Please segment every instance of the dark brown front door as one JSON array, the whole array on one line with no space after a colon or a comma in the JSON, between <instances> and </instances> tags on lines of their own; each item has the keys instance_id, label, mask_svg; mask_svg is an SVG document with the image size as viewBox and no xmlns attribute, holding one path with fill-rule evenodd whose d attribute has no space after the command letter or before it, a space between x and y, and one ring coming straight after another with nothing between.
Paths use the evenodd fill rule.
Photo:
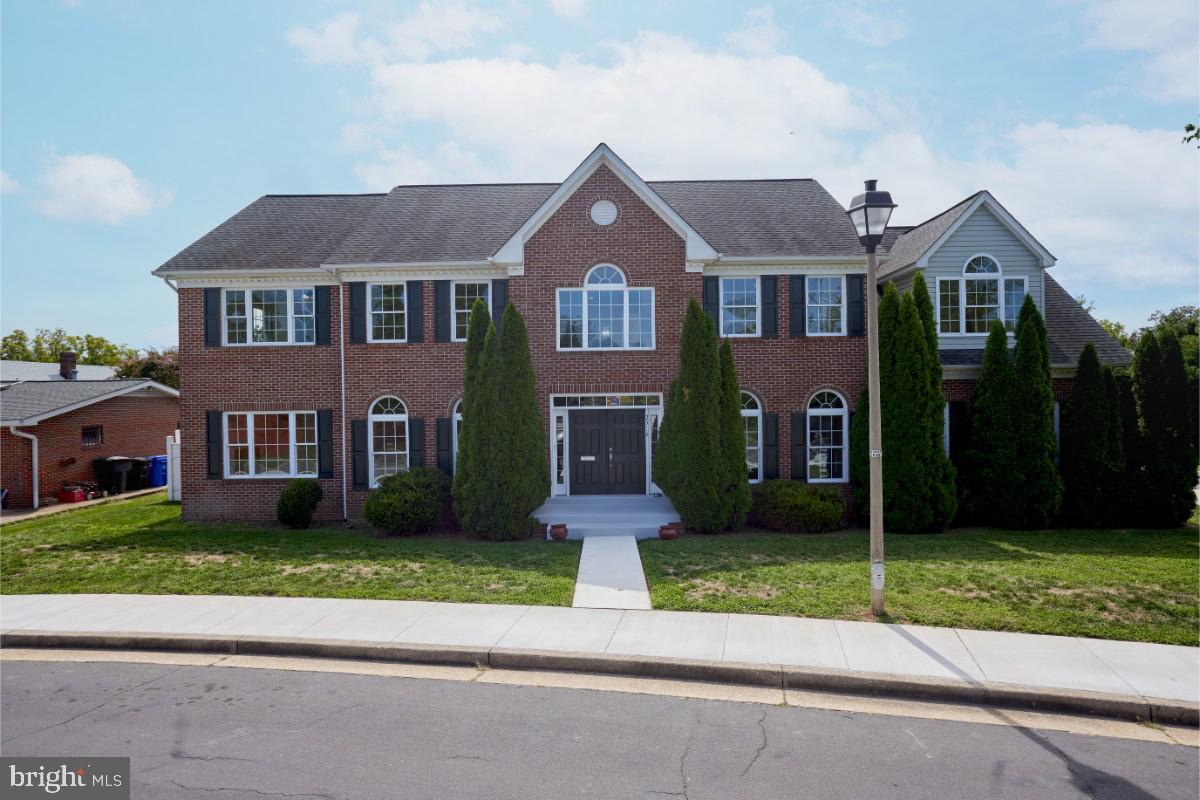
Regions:
<instances>
[{"instance_id":1,"label":"dark brown front door","mask_svg":"<svg viewBox=\"0 0 1200 800\"><path fill-rule=\"evenodd\" d=\"M569 412L570 440L571 494L644 494L646 489L645 476L645 411L639 410L582 410Z\"/></svg>"}]
</instances>

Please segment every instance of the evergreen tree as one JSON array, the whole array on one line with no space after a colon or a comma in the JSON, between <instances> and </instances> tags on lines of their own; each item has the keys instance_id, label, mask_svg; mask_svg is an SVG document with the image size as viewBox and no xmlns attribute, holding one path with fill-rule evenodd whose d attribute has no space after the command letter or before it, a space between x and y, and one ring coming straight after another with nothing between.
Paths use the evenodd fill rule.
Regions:
<instances>
[{"instance_id":1,"label":"evergreen tree","mask_svg":"<svg viewBox=\"0 0 1200 800\"><path fill-rule=\"evenodd\" d=\"M869 453L869 389L863 389L858 398L850 424L849 436L850 462L851 505L854 516L862 523L869 521L870 512Z\"/></svg>"},{"instance_id":2,"label":"evergreen tree","mask_svg":"<svg viewBox=\"0 0 1200 800\"><path fill-rule=\"evenodd\" d=\"M932 299L922 272L917 270L911 290L925 336L928 361L926 368L928 379L928 396L926 400L930 416L931 445L928 455L931 478L929 493L932 515L931 530L942 530L951 522L957 511L957 473L946 450L944 427L946 401L942 391L943 373L940 357L938 334Z\"/></svg>"},{"instance_id":3,"label":"evergreen tree","mask_svg":"<svg viewBox=\"0 0 1200 800\"><path fill-rule=\"evenodd\" d=\"M1063 515L1070 524L1101 528L1112 523L1116 498L1112 494L1116 466L1113 462L1112 418L1108 390L1095 348L1089 342L1079 357L1071 396L1064 408L1061 419L1062 450L1061 462L1064 491Z\"/></svg>"},{"instance_id":4,"label":"evergreen tree","mask_svg":"<svg viewBox=\"0 0 1200 800\"><path fill-rule=\"evenodd\" d=\"M972 427L970 447L963 457L967 465L964 496L968 514L974 522L1002 527L1016 527L1021 521L1023 477L1019 469L1021 458L1015 439L1012 406L1013 367L1009 357L1006 330L1000 320L993 320L985 348L981 369L973 394L971 419Z\"/></svg>"},{"instance_id":5,"label":"evergreen tree","mask_svg":"<svg viewBox=\"0 0 1200 800\"><path fill-rule=\"evenodd\" d=\"M1114 375L1118 399L1116 405L1120 421L1121 448L1124 459L1124 469L1117 481L1116 497L1119 504L1118 521L1122 526L1135 526L1140 512L1140 499L1145 493L1145 451L1132 375L1128 372Z\"/></svg>"},{"instance_id":6,"label":"evergreen tree","mask_svg":"<svg viewBox=\"0 0 1200 800\"><path fill-rule=\"evenodd\" d=\"M1055 463L1057 449L1054 432L1054 398L1051 378L1048 340L1043 320L1031 296L1026 295L1016 326L1016 346L1011 387L1013 433L1019 457L1017 471L1023 482L1023 490L1013 511L1012 524L1021 528L1040 528L1048 526L1057 513L1062 499L1062 482Z\"/></svg>"},{"instance_id":7,"label":"evergreen tree","mask_svg":"<svg viewBox=\"0 0 1200 800\"><path fill-rule=\"evenodd\" d=\"M453 493L455 513L465 533L479 533L482 517L477 496L473 491L479 457L479 449L477 431L480 426L480 417L475 405L479 396L484 346L487 335L494 327L486 304L481 300L476 300L470 314L465 349L464 386L461 404L463 420L458 436L457 458L454 472Z\"/></svg>"},{"instance_id":8,"label":"evergreen tree","mask_svg":"<svg viewBox=\"0 0 1200 800\"><path fill-rule=\"evenodd\" d=\"M1105 385L1106 407L1108 418L1106 429L1108 434L1107 449L1108 461L1112 467L1108 484L1105 488L1107 503L1114 520L1121 518L1127 505L1125 480L1126 468L1121 400L1121 390L1114 371L1105 366L1102 370Z\"/></svg>"},{"instance_id":9,"label":"evergreen tree","mask_svg":"<svg viewBox=\"0 0 1200 800\"><path fill-rule=\"evenodd\" d=\"M720 495L727 472L722 454L720 415L721 371L715 325L693 298L688 304L681 337L677 375L670 391L653 467L656 483L666 492L687 528L704 533L718 533L726 527L729 518L722 511Z\"/></svg>"},{"instance_id":10,"label":"evergreen tree","mask_svg":"<svg viewBox=\"0 0 1200 800\"><path fill-rule=\"evenodd\" d=\"M723 453L726 465L725 486L721 493L727 528L738 528L744 523L751 506L751 494L747 471L745 430L741 410L741 396L730 339L724 339L719 348L721 382L720 423Z\"/></svg>"},{"instance_id":11,"label":"evergreen tree","mask_svg":"<svg viewBox=\"0 0 1200 800\"><path fill-rule=\"evenodd\" d=\"M1156 527L1175 527L1186 521L1197 503L1193 492L1196 482L1196 448L1191 440L1190 399L1187 394L1187 380L1178 338L1170 332L1159 334L1147 332L1139 341L1134 360L1134 385L1143 436L1145 480L1138 498L1138 524Z\"/></svg>"}]
</instances>

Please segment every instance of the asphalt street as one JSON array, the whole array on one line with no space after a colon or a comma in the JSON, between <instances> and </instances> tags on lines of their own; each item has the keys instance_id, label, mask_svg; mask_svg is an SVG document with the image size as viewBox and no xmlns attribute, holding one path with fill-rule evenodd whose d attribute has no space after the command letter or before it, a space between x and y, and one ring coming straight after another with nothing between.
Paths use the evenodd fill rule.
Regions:
<instances>
[{"instance_id":1,"label":"asphalt street","mask_svg":"<svg viewBox=\"0 0 1200 800\"><path fill-rule=\"evenodd\" d=\"M1191 747L1000 726L731 702L578 690L329 673L145 664L6 661L0 676L0 748L5 756L132 756L134 798L503 798L721 798L1021 799L1096 798L1120 800L1197 798L1198 751Z\"/></svg>"}]
</instances>

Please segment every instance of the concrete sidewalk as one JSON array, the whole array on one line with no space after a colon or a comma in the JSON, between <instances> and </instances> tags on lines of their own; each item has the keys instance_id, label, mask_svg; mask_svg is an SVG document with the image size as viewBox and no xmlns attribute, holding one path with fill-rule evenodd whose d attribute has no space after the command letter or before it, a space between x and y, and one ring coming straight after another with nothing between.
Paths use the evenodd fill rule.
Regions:
<instances>
[{"instance_id":1,"label":"concrete sidewalk","mask_svg":"<svg viewBox=\"0 0 1200 800\"><path fill-rule=\"evenodd\" d=\"M9 646L71 646L63 638L30 636L22 631L94 634L78 641L85 645L117 647L121 643L95 634L151 634L167 650L172 636L189 640L180 646L246 652L252 639L257 652L307 654L344 652L350 657L439 660L507 666L685 676L760 683L775 681L821 689L888 693L888 686L946 699L994 698L1003 705L1006 691L1029 690L1040 703L1085 711L1106 713L1085 703L1087 693L1118 701L1127 715L1154 718L1128 709L1152 709L1157 701L1165 701L1174 715L1194 723L1200 692L1200 648L1025 634L771 616L659 611L338 599L212 596L98 595L4 595L0 597L0 628ZM1076 707L1070 693L1084 694Z\"/></svg>"}]
</instances>

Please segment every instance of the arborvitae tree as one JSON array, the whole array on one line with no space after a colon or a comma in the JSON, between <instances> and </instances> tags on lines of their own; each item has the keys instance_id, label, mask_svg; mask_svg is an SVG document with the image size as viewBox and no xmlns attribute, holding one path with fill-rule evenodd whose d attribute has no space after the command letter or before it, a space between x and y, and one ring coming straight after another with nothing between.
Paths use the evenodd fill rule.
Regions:
<instances>
[{"instance_id":1,"label":"arborvitae tree","mask_svg":"<svg viewBox=\"0 0 1200 800\"><path fill-rule=\"evenodd\" d=\"M1121 404L1121 390L1114 371L1107 367L1103 367L1102 372L1105 385L1106 407L1108 418L1106 429L1108 434L1107 449L1108 460L1112 467L1108 484L1105 488L1107 503L1114 520L1120 519L1127 505L1125 476L1127 470L1126 465Z\"/></svg>"},{"instance_id":2,"label":"arborvitae tree","mask_svg":"<svg viewBox=\"0 0 1200 800\"><path fill-rule=\"evenodd\" d=\"M687 528L704 533L718 533L726 527L729 518L722 511L721 492L727 472L722 454L720 415L720 397L721 369L714 323L693 298L688 305L681 337L678 371L670 392L653 464L656 483L666 492Z\"/></svg>"},{"instance_id":3,"label":"arborvitae tree","mask_svg":"<svg viewBox=\"0 0 1200 800\"><path fill-rule=\"evenodd\" d=\"M1021 523L1023 476L1019 469L1022 456L1017 447L1014 432L1012 401L1013 367L1009 357L1006 331L1001 321L995 320L991 325L972 401L970 448L963 457L967 465L964 496L969 517L974 522L1002 527L1015 527Z\"/></svg>"},{"instance_id":4,"label":"arborvitae tree","mask_svg":"<svg viewBox=\"0 0 1200 800\"><path fill-rule=\"evenodd\" d=\"M470 410L475 416L476 425L470 443L474 450L471 460L472 474L467 485L468 502L470 517L464 521L464 530L481 537L499 539L504 537L497 533L498 507L502 501L495 480L497 474L507 468L507 461L501 449L503 444L497 422L506 412L507 406L501 399L503 364L501 353L501 338L494 325L489 324L478 366L478 376L473 386L475 395ZM467 409L464 409L464 428L468 422Z\"/></svg>"},{"instance_id":5,"label":"arborvitae tree","mask_svg":"<svg viewBox=\"0 0 1200 800\"><path fill-rule=\"evenodd\" d=\"M482 358L486 336L493 325L487 306L481 299L476 301L470 313L465 351L464 386L462 400L463 423L458 436L457 459L454 472L453 493L455 513L463 530L469 533L476 533L481 516L471 490L471 485L476 473L475 465L479 449L476 440L480 417L474 406L479 393L478 386L482 372Z\"/></svg>"},{"instance_id":6,"label":"arborvitae tree","mask_svg":"<svg viewBox=\"0 0 1200 800\"><path fill-rule=\"evenodd\" d=\"M851 504L855 518L864 523L869 520L870 506L869 461L869 390L865 389L859 394L849 429Z\"/></svg>"},{"instance_id":7,"label":"arborvitae tree","mask_svg":"<svg viewBox=\"0 0 1200 800\"><path fill-rule=\"evenodd\" d=\"M1063 516L1069 524L1091 527L1103 527L1112 523L1117 498L1111 495L1116 467L1112 460L1112 427L1108 391L1095 348L1090 342L1081 353L1075 375L1072 393L1062 412L1061 421L1062 452L1061 467L1064 489Z\"/></svg>"},{"instance_id":8,"label":"arborvitae tree","mask_svg":"<svg viewBox=\"0 0 1200 800\"><path fill-rule=\"evenodd\" d=\"M1178 338L1169 332L1157 335L1148 330L1139 341L1134 360L1134 384L1143 435L1145 482L1140 491L1136 524L1157 527L1175 527L1186 521L1195 506L1196 450L1191 438L1190 401L1187 395L1187 380Z\"/></svg>"},{"instance_id":9,"label":"arborvitae tree","mask_svg":"<svg viewBox=\"0 0 1200 800\"><path fill-rule=\"evenodd\" d=\"M1057 514L1062 498L1062 482L1055 464L1057 448L1054 432L1054 397L1051 379L1049 347L1044 322L1031 296L1026 295L1016 326L1016 344L1012 384L1012 415L1014 442L1020 459L1017 471L1023 481L1023 489L1013 510L1012 525L1022 528L1045 528Z\"/></svg>"},{"instance_id":10,"label":"arborvitae tree","mask_svg":"<svg viewBox=\"0 0 1200 800\"><path fill-rule=\"evenodd\" d=\"M928 361L927 368L929 396L926 400L929 410L932 441L928 457L931 479L929 500L932 510L931 530L943 530L957 513L957 473L946 451L944 431L945 398L942 391L943 372L940 358L938 334L932 299L922 272L917 270L911 290L925 335Z\"/></svg>"},{"instance_id":11,"label":"arborvitae tree","mask_svg":"<svg viewBox=\"0 0 1200 800\"><path fill-rule=\"evenodd\" d=\"M1121 448L1124 459L1124 468L1118 479L1117 496L1119 504L1118 521L1122 526L1137 526L1140 509L1140 498L1144 495L1145 475L1145 450L1132 374L1127 371L1114 375L1117 393L1117 410L1120 420Z\"/></svg>"},{"instance_id":12,"label":"arborvitae tree","mask_svg":"<svg viewBox=\"0 0 1200 800\"><path fill-rule=\"evenodd\" d=\"M730 339L725 339L721 344L719 351L721 378L720 422L723 454L726 466L725 486L721 493L727 528L738 528L744 523L751 506L751 495L747 470L745 433L741 409L741 396Z\"/></svg>"}]
</instances>

